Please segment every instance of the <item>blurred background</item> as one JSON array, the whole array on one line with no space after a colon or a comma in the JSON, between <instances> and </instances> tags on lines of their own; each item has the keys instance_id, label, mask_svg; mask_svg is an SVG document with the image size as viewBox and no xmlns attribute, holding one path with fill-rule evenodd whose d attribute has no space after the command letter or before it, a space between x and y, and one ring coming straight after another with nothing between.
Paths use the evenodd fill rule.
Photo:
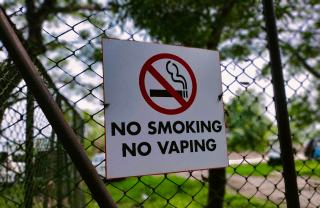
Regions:
<instances>
[{"instance_id":1,"label":"blurred background","mask_svg":"<svg viewBox=\"0 0 320 208\"><path fill-rule=\"evenodd\" d=\"M0 0L0 6L45 82L102 178L105 176L105 151L102 58L101 37L179 45L220 51L222 81L230 167L220 170L186 172L103 181L119 207L280 207L286 207L283 173L274 101L273 88L269 62L263 6L261 0L212 0L174 0L168 1L152 0L114 0L108 1L82 0ZM98 207L89 190L58 140L54 131L36 102L7 52L0 41L0 200L0 207ZM320 168L319 164L320 154L320 44L320 2L315 0L295 0L274 1L291 131L300 203L300 207L320 207ZM210 179L215 178L214 184Z\"/></svg>"}]
</instances>

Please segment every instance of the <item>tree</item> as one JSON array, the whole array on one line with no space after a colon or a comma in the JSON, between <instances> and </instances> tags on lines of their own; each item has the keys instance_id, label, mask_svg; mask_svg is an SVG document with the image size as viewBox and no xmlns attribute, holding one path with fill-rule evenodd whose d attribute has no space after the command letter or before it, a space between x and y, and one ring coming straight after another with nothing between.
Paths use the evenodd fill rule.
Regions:
<instances>
[{"instance_id":1,"label":"tree","mask_svg":"<svg viewBox=\"0 0 320 208\"><path fill-rule=\"evenodd\" d=\"M262 14L263 9L261 1L255 0L247 0L241 1L233 0L221 1L223 0L214 1L204 0L198 1L192 0L188 1L180 0L164 1L158 0L152 1L134 0L113 0L110 5L115 15L119 20L124 22L129 19L133 19L135 27L147 30L154 41L161 41L162 43L179 44L186 46L211 49L221 51L221 59L230 58L236 58L239 60L255 52L259 52L261 48L266 48L266 43L262 41L266 39L264 21ZM319 1L299 0L282 1L278 0L275 3L276 18L278 19L278 26L281 48L287 62L290 66L289 70L294 73L303 72L306 70L319 79L320 77L320 64L319 59L320 47L318 43L320 31L320 16L314 14L319 14ZM226 40L233 40L233 44L226 44ZM257 40L264 43L255 42Z\"/></svg>"},{"instance_id":2,"label":"tree","mask_svg":"<svg viewBox=\"0 0 320 208\"><path fill-rule=\"evenodd\" d=\"M181 44L187 46L221 50L221 59L229 59L238 61L245 60L251 54L256 53L260 55L266 46L261 2L256 0L219 0L215 1L203 0L198 1L190 0L175 0L169 1L155 0L151 1L135 0L125 0L121 2L114 0L109 5L113 9L116 19L123 23L127 20L133 19L135 27L147 30L153 40L168 43ZM317 79L319 79L319 18L319 3L315 1L299 0L283 1L277 0L276 5L276 14L281 24L278 25L279 29L280 42L285 60L288 64L286 68L289 76L293 73L304 73L306 69ZM30 49L31 58L35 61L39 71L45 69L36 59L41 59L40 54L48 55L49 51L59 50L69 47L67 43L56 37L47 44L45 40L51 38L41 31L44 23L58 23L54 16L58 14L64 15L69 14L74 18L81 16L90 19L90 11L105 11L106 9L90 0L81 4L76 1L62 0L63 1L52 0L36 1L26 0L25 4L18 0L5 2L2 6L8 10L18 5L20 7L26 5L27 9L27 18L21 21L23 25L17 26L17 31L22 31L26 28L31 27L27 34L20 37L23 43ZM223 199L225 178L223 169L210 171L210 180L221 176L221 180L210 181L209 205L217 207L221 206ZM50 70L41 72L47 83L75 86L74 80L67 76L55 76L49 73L55 67L60 68L66 61L64 56L58 56L50 61L45 61ZM6 60L1 66L0 77L7 76L7 80L15 79L16 70L12 70L11 60ZM97 46L94 50L88 49L82 50L80 56L96 61L101 49ZM0 103L7 107L11 102L12 90L7 97L1 94ZM88 39L89 30L85 30L78 33L84 39ZM102 25L100 17L89 20ZM261 73L268 76L268 64ZM92 91L96 86L87 86L88 91ZM94 71L91 63L90 64L87 71ZM297 23L299 27L292 29L291 25ZM213 191L221 191L215 195ZM15 82L20 83L21 79ZM5 108L2 107L3 113Z\"/></svg>"},{"instance_id":3,"label":"tree","mask_svg":"<svg viewBox=\"0 0 320 208\"><path fill-rule=\"evenodd\" d=\"M60 1L54 0L46 0L42 1L34 0L28 0L24 1L16 0L11 0L0 3L0 9L3 10L9 22L15 31L27 52L52 93L60 96L64 102L60 108L70 108L62 113L69 118L76 134L83 137L83 126L82 119L78 117L69 117L70 114L77 114L75 105L70 105L70 98L75 95L83 95L80 99L72 104L76 104L86 97L93 97L93 91L103 88L95 83L85 83L79 84L79 75L87 73L95 73L93 65L97 60L101 61L100 50L82 50L78 48L78 53L73 53L79 59L84 58L92 62L84 69L78 72L77 76L73 77L61 69L69 63L68 57L73 48L69 47L71 44L61 38L61 34L48 33L48 29L53 26L57 31L63 23L57 21L59 15L64 15L73 18L80 18L87 19L95 23L97 28L105 23L99 15L92 15L93 12L103 11L107 10L97 3L90 1L81 1L83 2L64 0ZM0 136L9 140L14 139L10 132L7 137L4 135L8 128L2 132L1 124L7 124L11 119L5 120L4 116L7 109L11 109L16 110L14 105L21 101L27 99L32 101L27 104L27 129L26 148L26 163L24 184L25 186L25 207L32 207L33 202L33 198L36 193L34 191L37 187L34 180L34 172L32 160L35 156L32 151L34 138L40 135L48 135L41 129L37 129L38 124L44 121L35 120L34 109L38 107L34 102L30 93L26 97L25 88L22 84L22 78L9 56L4 60L0 54L0 102L1 106L0 117ZM74 191L69 190L71 184L65 185L69 196L62 196L61 175L63 171L59 170L58 174L53 177L47 176L51 180L58 180L57 187L57 206L61 207L63 198L69 197L74 200L68 200L70 207L80 207L85 205L84 201L83 192L79 192L82 186L80 177L76 170L69 164L61 168L67 171L66 178L73 171L70 182L73 181L77 187ZM73 27L71 31L78 32L78 45L82 42L89 46L95 44L91 34L96 32L99 29L85 28L89 31L83 30L77 31ZM43 208L48 206L49 197L56 197L49 194L50 189L47 178L41 186L46 188L40 190L44 193ZM14 127L18 122L26 120L24 110L22 105L22 113L17 111L21 118L16 122L12 121ZM69 99L62 95L65 88L73 89L72 93L67 94ZM50 140L50 144L55 142L54 133L52 130L52 136L46 139ZM61 148L58 142L54 148L61 153ZM39 130L35 136L33 129ZM23 15L23 9L26 8L26 12ZM0 47L0 52L1 53L4 47ZM94 119L91 114L89 119ZM63 160L68 161L67 156ZM55 164L49 163L51 167ZM77 69L81 68L77 65Z\"/></svg>"},{"instance_id":4,"label":"tree","mask_svg":"<svg viewBox=\"0 0 320 208\"><path fill-rule=\"evenodd\" d=\"M229 115L225 117L227 125L228 143L228 147L229 151L239 151L250 150L254 151L261 152L266 150L268 146L267 140L270 135L270 131L273 127L273 125L269 118L264 115L265 111L261 106L263 102L263 94L258 94L251 90L244 91L238 90L237 92L237 96L232 99L224 105ZM277 133L273 132L275 134Z\"/></svg>"},{"instance_id":5,"label":"tree","mask_svg":"<svg viewBox=\"0 0 320 208\"><path fill-rule=\"evenodd\" d=\"M90 0L85 2L62 0L64 1L50 0L41 1L35 0L27 0L23 1L17 0L15 1L4 1L0 6L7 17L9 22L16 32L24 47L48 86L55 92L59 91L56 86L67 85L68 88L72 88L74 94L89 94L83 88L91 90L97 88L102 89L101 85L98 87L93 84L85 84L79 85L75 79L67 75L63 76L52 69L56 67L62 67L67 64L66 58L67 54L65 49L69 46L65 40L59 40L59 36L55 37L52 42L52 34L46 34L43 29L45 23L52 27L58 28L62 25L57 22L56 16L61 15L70 16L74 18L88 18L98 26L101 26L105 24L98 15L90 17L92 12L104 11L108 10L100 4ZM10 58L8 58L0 62L0 77L4 79L0 84L0 88L3 89L0 94L0 102L2 107L0 114L0 127L6 109L22 99L19 93L14 91L22 79ZM101 61L100 47L96 47L95 51L87 51L77 54L79 59L85 58L94 62ZM79 39L86 43L94 30L79 30ZM21 15L23 8L27 8L25 15ZM49 54L53 54L52 52L59 54L52 58ZM11 21L12 18L16 18L18 23ZM94 71L90 66L87 71ZM1 46L0 51L4 48ZM92 42L88 44L93 44L93 40Z\"/></svg>"},{"instance_id":6,"label":"tree","mask_svg":"<svg viewBox=\"0 0 320 208\"><path fill-rule=\"evenodd\" d=\"M151 37L156 41L160 41L163 43L174 43L193 47L213 49L217 49L219 44L223 41L239 33L238 30L248 28L250 31L247 39L250 43L250 38L258 36L261 29L255 20L255 15L259 12L258 2L254 0L236 1L231 0L223 1L222 0L214 1L205 0L199 1L185 1L181 0L165 1L158 0L156 1L144 1L140 0L134 1L126 0L121 4L117 1L113 1L110 5L118 19L124 21L132 18L134 22L135 27L148 30ZM245 45L237 44L237 51L246 52Z\"/></svg>"},{"instance_id":7,"label":"tree","mask_svg":"<svg viewBox=\"0 0 320 208\"><path fill-rule=\"evenodd\" d=\"M266 47L266 40L264 21L262 13L262 5L261 1L255 0L219 0L215 1L205 0L175 0L169 1L155 0L151 1L139 0L122 0L124 1L113 0L110 4L114 12L116 18L124 23L128 20L132 19L135 27L147 30L153 40L173 44L180 44L186 46L210 49L215 50L219 49L221 53L221 59L229 59L240 62L248 57L252 54L257 54L260 56ZM280 23L278 26L281 46L285 61L287 64L286 70L290 73L302 73L309 72L318 79L320 78L320 65L318 59L320 52L319 39L320 19L319 10L319 1L300 0L282 1L278 0L276 3L276 16ZM224 192L225 174L224 169L209 170L210 186L208 207L222 207ZM267 76L269 75L269 65L266 64L262 71L258 70L258 73ZM302 27L295 29L287 26L296 24Z\"/></svg>"},{"instance_id":8,"label":"tree","mask_svg":"<svg viewBox=\"0 0 320 208\"><path fill-rule=\"evenodd\" d=\"M314 132L313 131L312 125L320 123L320 108L319 95L316 100L309 91L307 91L302 94L296 96L292 98L288 101L288 114L290 118L290 126L294 141L297 142L305 141L307 139L313 139L317 137L317 132L319 132L319 129Z\"/></svg>"}]
</instances>

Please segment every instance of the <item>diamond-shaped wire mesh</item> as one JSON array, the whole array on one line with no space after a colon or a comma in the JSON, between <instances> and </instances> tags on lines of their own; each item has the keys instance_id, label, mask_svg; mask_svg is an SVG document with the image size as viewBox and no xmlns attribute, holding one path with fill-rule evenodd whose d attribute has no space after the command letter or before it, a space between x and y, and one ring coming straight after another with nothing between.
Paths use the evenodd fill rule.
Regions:
<instances>
[{"instance_id":1,"label":"diamond-shaped wire mesh","mask_svg":"<svg viewBox=\"0 0 320 208\"><path fill-rule=\"evenodd\" d=\"M27 39L30 27L27 23L25 8L18 9L12 6L6 10L15 30L38 70L99 173L104 179L104 134L103 75L101 57L101 38L105 37L141 41L151 41L146 30L134 30L132 21L122 26L110 11L104 8L82 9L73 13L56 13L50 20L43 23L41 34L45 50L37 49L33 42ZM222 85L225 110L230 167L226 168L226 179L223 202L224 207L286 207L284 182L274 102L272 80L269 72L269 53L267 49L266 33L253 37L250 43L256 47L253 53L240 59L235 58L229 54L221 54L224 58L221 62ZM48 121L32 96L5 49L0 47L0 78L1 82L0 97L2 103L0 122L0 207L21 207L30 205L36 207L98 207L89 190L58 140ZM301 207L320 207L320 201L320 167L318 162L320 143L313 139L319 139L317 120L310 120L306 118L318 115L315 110L319 97L318 92L319 80L312 73L291 68L294 57L288 56L288 51L294 50L298 51L296 59L299 59L299 49L304 46L297 39L302 38L306 29L318 23L312 19L319 19L319 15L308 11L308 5L305 11L292 12L298 17L302 17L307 21L296 20L278 21L280 44L282 48L286 90L291 124L298 187ZM205 207L208 201L208 194L210 188L207 170L110 180L104 180L106 186L119 207ZM262 5L258 9L261 13L250 22L251 26L264 27ZM311 41L311 47L319 47L319 30L314 29L316 39ZM235 42L247 44L241 40L232 39L224 42L223 46L231 46ZM304 63L314 68L319 57L313 57L312 61ZM305 117L309 124L299 123L298 116ZM218 194L219 190L210 190Z\"/></svg>"}]
</instances>

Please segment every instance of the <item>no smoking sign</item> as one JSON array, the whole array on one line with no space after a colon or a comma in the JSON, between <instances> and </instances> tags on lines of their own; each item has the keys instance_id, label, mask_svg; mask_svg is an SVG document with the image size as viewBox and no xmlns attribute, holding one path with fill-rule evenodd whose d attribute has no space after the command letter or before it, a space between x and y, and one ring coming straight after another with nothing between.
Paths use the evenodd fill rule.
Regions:
<instances>
[{"instance_id":1,"label":"no smoking sign","mask_svg":"<svg viewBox=\"0 0 320 208\"><path fill-rule=\"evenodd\" d=\"M186 47L110 39L102 39L103 57L104 103L110 105L105 105L106 171L106 179L166 173L226 167L228 163L224 116L223 101L217 97L222 93L219 52Z\"/></svg>"},{"instance_id":2,"label":"no smoking sign","mask_svg":"<svg viewBox=\"0 0 320 208\"><path fill-rule=\"evenodd\" d=\"M141 93L147 103L155 110L161 113L171 115L178 114L183 112L189 108L192 104L195 98L197 89L196 79L192 70L188 64L184 60L179 57L175 55L166 53L162 53L154 56L147 60L147 61L143 66L140 73L139 82ZM163 89L152 89L152 86L156 86L157 83L161 85ZM157 69L152 65L156 62L160 62L160 64L156 64ZM179 90L175 89L172 84L174 84ZM146 76L148 72L152 76ZM150 79L148 83L145 78ZM149 83L150 87L145 87Z\"/></svg>"}]
</instances>

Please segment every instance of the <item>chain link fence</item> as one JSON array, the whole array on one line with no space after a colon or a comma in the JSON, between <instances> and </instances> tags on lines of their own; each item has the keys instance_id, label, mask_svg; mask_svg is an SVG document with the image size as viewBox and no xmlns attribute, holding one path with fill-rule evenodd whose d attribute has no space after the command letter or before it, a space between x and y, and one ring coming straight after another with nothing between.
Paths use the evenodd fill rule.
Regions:
<instances>
[{"instance_id":1,"label":"chain link fence","mask_svg":"<svg viewBox=\"0 0 320 208\"><path fill-rule=\"evenodd\" d=\"M123 25L119 23L111 12L104 8L83 8L71 13L57 13L44 23L41 32L44 48L40 49L27 37L34 26L27 25L26 10L23 6L19 9L14 5L5 10L16 32L45 82L99 173L104 178L104 138L103 72L101 58L101 38L105 37L141 41L151 41L147 31L135 29L130 21ZM226 168L225 194L223 200L223 207L286 207L285 192L274 100L272 79L268 72L269 68L269 53L267 48L266 33L255 36L251 41L257 49L253 53L240 58L235 57L224 50L235 43L246 44L241 38L224 41L221 50L221 68L228 142L230 167ZM1 207L98 207L89 190L58 140L48 121L28 90L24 82L7 53L5 48L0 45L0 78L1 82L0 97L2 103L0 122L0 203ZM282 32L279 36L281 45L287 48L282 50L285 82L291 127L300 203L301 207L320 207L320 167L318 161L320 143L313 139L319 138L319 125L315 117L319 114L316 109L319 104L318 88L320 81L312 73L291 68L294 58L285 53L290 50L285 43L290 43L294 49L299 49L300 42L296 40L304 35L305 27L311 27L317 23L313 20L317 14L310 14L297 11L295 15L308 15L307 22L293 22L277 21ZM106 186L119 207L205 207L208 200L209 182L207 170L110 180L104 180ZM262 5L258 9L261 13L252 20L251 26L263 27ZM313 68L319 58L314 56L313 61L304 63ZM319 40L319 30L315 29L316 39ZM243 31L239 31L240 38Z\"/></svg>"}]
</instances>

